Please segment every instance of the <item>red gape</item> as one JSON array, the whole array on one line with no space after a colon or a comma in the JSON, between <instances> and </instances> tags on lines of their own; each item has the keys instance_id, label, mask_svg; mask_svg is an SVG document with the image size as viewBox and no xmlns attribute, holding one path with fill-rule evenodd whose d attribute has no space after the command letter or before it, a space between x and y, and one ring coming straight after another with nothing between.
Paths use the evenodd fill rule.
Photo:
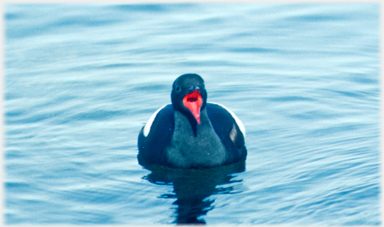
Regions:
<instances>
[{"instance_id":1,"label":"red gape","mask_svg":"<svg viewBox=\"0 0 384 227\"><path fill-rule=\"evenodd\" d=\"M197 121L198 124L200 124L200 108L202 104L202 99L201 95L198 90L194 90L194 91L188 94L183 98L183 102L184 106L188 108L192 113Z\"/></svg>"}]
</instances>

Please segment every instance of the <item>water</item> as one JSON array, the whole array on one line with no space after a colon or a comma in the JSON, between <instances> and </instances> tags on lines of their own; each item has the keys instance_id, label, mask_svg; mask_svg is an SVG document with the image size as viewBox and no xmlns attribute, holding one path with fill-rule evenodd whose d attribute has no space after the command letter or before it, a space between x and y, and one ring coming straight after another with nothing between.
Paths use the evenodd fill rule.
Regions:
<instances>
[{"instance_id":1,"label":"water","mask_svg":"<svg viewBox=\"0 0 384 227\"><path fill-rule=\"evenodd\" d=\"M168 4L162 5L6 4L5 9L5 161L5 224L173 224L179 222L202 222L212 224L380 225L379 197L380 193L379 122L379 4ZM137 163L137 136L142 126L157 108L170 102L171 85L174 79L183 73L199 73L205 80L209 101L222 103L236 113L246 126L248 155L245 165L220 168L209 171L175 171L159 168L148 170Z\"/></svg>"}]
</instances>

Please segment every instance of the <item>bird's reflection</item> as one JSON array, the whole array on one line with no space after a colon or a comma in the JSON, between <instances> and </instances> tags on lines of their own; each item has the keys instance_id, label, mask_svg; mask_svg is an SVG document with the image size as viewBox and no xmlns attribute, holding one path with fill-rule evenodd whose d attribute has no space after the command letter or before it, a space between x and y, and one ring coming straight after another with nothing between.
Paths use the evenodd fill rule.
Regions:
<instances>
[{"instance_id":1,"label":"bird's reflection","mask_svg":"<svg viewBox=\"0 0 384 227\"><path fill-rule=\"evenodd\" d=\"M233 174L245 171L245 162L241 162L225 166L206 169L173 169L161 166L149 165L141 160L139 158L139 163L152 172L143 178L152 183L164 185L165 184L173 185L173 194L164 194L160 196L160 198L169 199L177 199L173 204L177 206L175 213L175 219L174 223L181 224L205 224L205 220L201 217L214 208L213 204L214 200L209 198L211 195L220 194L234 193L233 184L243 181L241 180L234 180Z\"/></svg>"}]
</instances>

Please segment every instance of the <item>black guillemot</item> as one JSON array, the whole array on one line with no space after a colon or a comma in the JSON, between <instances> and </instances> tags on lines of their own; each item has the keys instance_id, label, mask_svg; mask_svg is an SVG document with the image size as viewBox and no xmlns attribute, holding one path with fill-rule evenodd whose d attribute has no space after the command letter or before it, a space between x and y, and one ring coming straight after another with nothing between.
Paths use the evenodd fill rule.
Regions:
<instances>
[{"instance_id":1,"label":"black guillemot","mask_svg":"<svg viewBox=\"0 0 384 227\"><path fill-rule=\"evenodd\" d=\"M175 168L207 168L226 165L245 160L247 153L245 146L245 129L242 123L232 111L220 104L214 103L207 103L207 93L204 85L204 81L198 74L183 74L174 81L171 96L172 104L164 105L155 112L141 130L138 138L139 160L151 164L155 164Z\"/></svg>"}]
</instances>

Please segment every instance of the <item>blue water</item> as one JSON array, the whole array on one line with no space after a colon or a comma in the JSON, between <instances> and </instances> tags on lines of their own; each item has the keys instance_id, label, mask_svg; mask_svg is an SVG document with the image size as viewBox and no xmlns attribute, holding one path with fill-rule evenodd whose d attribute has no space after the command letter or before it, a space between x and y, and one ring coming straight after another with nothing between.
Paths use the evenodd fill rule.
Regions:
<instances>
[{"instance_id":1,"label":"blue water","mask_svg":"<svg viewBox=\"0 0 384 227\"><path fill-rule=\"evenodd\" d=\"M377 225L381 225L379 203L380 192L379 109L380 100L379 71L379 4L163 4L116 5L100 4L5 4L5 77L4 82L5 118L5 224L171 224L186 222L194 215L197 221L212 224ZM204 172L161 170L148 170L137 163L137 136L141 128L155 110L170 101L171 83L183 73L199 73L205 80L209 101L221 103L230 108L243 122L247 131L246 143L248 155L245 167L233 170L229 167Z\"/></svg>"}]
</instances>

